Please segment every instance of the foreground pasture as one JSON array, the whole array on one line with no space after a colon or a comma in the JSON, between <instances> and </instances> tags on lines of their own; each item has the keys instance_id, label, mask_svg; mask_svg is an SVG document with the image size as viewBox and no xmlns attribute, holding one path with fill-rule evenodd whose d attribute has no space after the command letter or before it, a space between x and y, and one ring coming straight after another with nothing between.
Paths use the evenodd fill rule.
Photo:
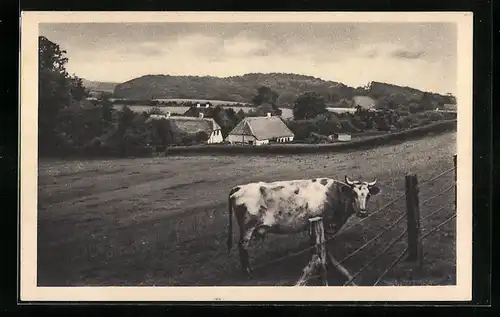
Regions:
<instances>
[{"instance_id":1,"label":"foreground pasture","mask_svg":"<svg viewBox=\"0 0 500 317\"><path fill-rule=\"evenodd\" d=\"M320 177L333 177L341 179L346 174L355 179L377 179L383 192L369 205L372 210L404 192L404 175L408 172L416 172L421 182L452 167L452 156L455 152L456 133L450 133L433 137L361 152L263 157L230 156L176 157L81 161L42 161L39 166L38 223L38 286L167 285L290 285L298 278L311 253L304 254L255 271L253 280L246 280L240 273L236 246L229 255L226 249L227 225L227 194L232 186L252 181L266 181ZM455 221L452 222L424 240L425 263L423 272L416 274L405 262L396 267L382 284L455 284ZM339 260L380 232L404 211L405 201L401 200L390 208L352 227L329 245L329 249ZM306 234L294 236L268 236L262 246L250 249L251 262L256 266L308 246ZM407 226L405 220L372 245L343 264L353 273L383 248ZM394 259L406 245L406 237L361 276L357 283L369 285ZM453 172L420 188L422 201L452 184ZM439 199L422 206L422 217L448 202L452 202L454 193L450 191ZM440 223L453 212L452 206L422 223L423 231ZM234 222L233 233L236 240L238 228Z\"/></svg>"}]
</instances>

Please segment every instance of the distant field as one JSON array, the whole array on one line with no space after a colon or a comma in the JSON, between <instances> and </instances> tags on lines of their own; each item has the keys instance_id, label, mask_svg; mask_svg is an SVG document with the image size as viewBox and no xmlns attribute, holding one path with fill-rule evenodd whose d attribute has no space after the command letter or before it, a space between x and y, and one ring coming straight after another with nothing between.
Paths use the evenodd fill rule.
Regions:
<instances>
[{"instance_id":1,"label":"distant field","mask_svg":"<svg viewBox=\"0 0 500 317\"><path fill-rule=\"evenodd\" d=\"M163 102L172 102L183 103L190 102L194 103L198 102L203 104L208 102L215 106L218 105L224 105L231 104L229 105L245 104L249 104L245 102L225 101L221 100L201 99L186 99L171 98L167 99L154 99Z\"/></svg>"},{"instance_id":2,"label":"distant field","mask_svg":"<svg viewBox=\"0 0 500 317\"><path fill-rule=\"evenodd\" d=\"M453 166L451 156L455 153L456 133L448 133L435 137L382 147L363 152L278 156L203 156L79 161L42 161L39 166L38 219L38 286L169 285L289 285L297 280L310 257L309 253L255 271L253 281L241 276L236 247L229 255L226 249L228 216L227 211L227 197L230 187L247 182L322 177L343 178L346 173L352 178L377 179L383 192L369 204L371 211L404 192L404 175L408 172L417 173L420 183ZM421 274L413 272L408 264L402 262L390 273L382 284L455 284L455 225L453 221L423 241L425 258L424 269ZM373 237L400 215L406 206L403 199L390 208L345 232L329 245L329 249L339 260ZM290 253L308 245L306 234L294 236L269 236L261 247L254 247L251 253L252 264L257 265ZM343 264L354 273L401 232L407 225L403 220L394 230L387 233L376 243ZM394 259L407 244L405 238L361 276L358 285L369 285ZM420 188L420 202L452 184L453 172ZM437 208L453 201L454 193L450 191L439 200L431 201L421 207L421 215L425 216ZM424 232L440 223L454 212L450 205L440 213L421 223ZM233 233L235 240L238 228L234 222Z\"/></svg>"},{"instance_id":3,"label":"distant field","mask_svg":"<svg viewBox=\"0 0 500 317\"><path fill-rule=\"evenodd\" d=\"M173 107L171 106L159 106L155 106L165 112L178 113L182 114L187 111L190 107L178 106ZM129 105L128 107L132 110L136 112L142 112L150 110L155 107L147 105ZM281 117L285 119L293 117L292 109L286 108L281 108L282 112ZM249 112L254 107L239 107L233 106L232 108L237 113L240 109L245 112ZM113 107L118 110L124 106L120 104L114 104Z\"/></svg>"}]
</instances>

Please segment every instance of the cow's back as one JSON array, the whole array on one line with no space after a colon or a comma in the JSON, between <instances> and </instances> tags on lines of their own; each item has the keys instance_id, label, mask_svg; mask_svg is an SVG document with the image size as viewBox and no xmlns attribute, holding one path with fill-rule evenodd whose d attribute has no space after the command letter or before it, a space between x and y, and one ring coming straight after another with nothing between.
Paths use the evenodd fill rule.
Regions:
<instances>
[{"instance_id":1,"label":"cow's back","mask_svg":"<svg viewBox=\"0 0 500 317\"><path fill-rule=\"evenodd\" d=\"M331 179L321 178L322 179L300 180L292 180L284 181L251 183L238 186L239 189L231 195L236 205L244 205L248 213L248 217L252 222L256 222L271 228L270 232L283 233L296 232L302 230L307 227L309 218L322 215L325 210L328 196L327 194L335 181Z\"/></svg>"}]
</instances>

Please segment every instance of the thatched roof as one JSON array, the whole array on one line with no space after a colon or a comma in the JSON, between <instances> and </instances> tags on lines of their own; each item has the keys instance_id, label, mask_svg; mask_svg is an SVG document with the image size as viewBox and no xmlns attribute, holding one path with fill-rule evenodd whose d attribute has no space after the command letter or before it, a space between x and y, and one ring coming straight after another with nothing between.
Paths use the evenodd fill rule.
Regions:
<instances>
[{"instance_id":1,"label":"thatched roof","mask_svg":"<svg viewBox=\"0 0 500 317\"><path fill-rule=\"evenodd\" d=\"M240 121L236 127L228 134L233 135L250 135L254 136L258 140L266 140L275 138L286 137L293 137L294 135L292 131L290 131L286 125L279 117L272 116L270 117L247 117Z\"/></svg>"},{"instance_id":2,"label":"thatched roof","mask_svg":"<svg viewBox=\"0 0 500 317\"><path fill-rule=\"evenodd\" d=\"M172 116L167 119L180 130L186 133L193 134L203 131L209 135L215 130L219 130L222 128L211 118L201 118L181 116Z\"/></svg>"}]
</instances>

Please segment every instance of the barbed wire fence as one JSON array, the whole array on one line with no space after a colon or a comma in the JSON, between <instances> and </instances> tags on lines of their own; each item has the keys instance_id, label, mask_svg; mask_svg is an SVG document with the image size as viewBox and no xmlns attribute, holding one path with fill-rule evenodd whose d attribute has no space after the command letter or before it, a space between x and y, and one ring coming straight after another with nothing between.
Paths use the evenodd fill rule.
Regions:
<instances>
[{"instance_id":1,"label":"barbed wire fence","mask_svg":"<svg viewBox=\"0 0 500 317\"><path fill-rule=\"evenodd\" d=\"M304 268L303 273L294 285L298 286L308 285L309 280L320 278L320 285L328 285L326 269L335 269L345 277L346 281L343 285L356 285L355 280L388 252L394 246L406 236L408 244L381 274L377 278L373 285L379 285L387 274L392 270L407 256L406 262L415 263L417 268L421 269L423 262L422 241L456 218L456 199L457 195L456 188L456 153L453 157L454 167L446 170L419 184L416 174L405 175L405 193L401 194L356 223L341 230L325 239L322 219L318 217L310 219L310 233L316 240L316 244L292 253L257 265L254 269L263 268L303 254L308 251L315 250L311 259ZM379 233L339 261L335 259L327 249L328 244L354 227L368 220L375 215L387 209L405 197L406 202L406 210L399 215L397 219L382 229ZM391 241L375 256L369 260L355 273L351 274L342 264L378 240L401 222L405 217L407 221L407 227L395 238ZM433 228L427 229L422 235L421 228L421 223L440 213L453 203L447 203L428 213L425 217L420 217L420 207L425 205L452 190L455 189L453 214ZM423 201L419 203L419 188L444 176L454 170L455 181L449 186Z\"/></svg>"},{"instance_id":2,"label":"barbed wire fence","mask_svg":"<svg viewBox=\"0 0 500 317\"><path fill-rule=\"evenodd\" d=\"M255 265L252 270L262 269L309 252L314 251L311 259L304 268L302 274L294 285L299 286L308 286L310 281L315 280L319 285L328 286L328 277L327 270L336 269L346 280L342 286L356 285L356 280L378 260L382 258L391 249L407 235L407 245L376 279L372 286L379 285L390 272L407 256L406 261L415 264L418 269L422 268L423 263L422 240L433 234L456 218L457 185L457 156L456 153L453 157L454 166L418 184L417 174L410 174L405 176L405 192L386 203L367 216L350 225L346 225L337 232L325 238L322 217L310 218L310 235L316 240L315 244L292 253ZM372 238L340 260L336 260L328 249L328 244L346 233L402 200L404 197L406 201L406 210L399 215L393 222L386 226ZM407 221L407 227L371 259L366 262L356 273L352 274L343 264L374 243L397 226L405 217ZM454 171L454 182L449 186L419 203L419 188L431 183L450 173ZM420 207L424 206L430 202L440 197L455 188L454 202L448 202L423 216L425 217L420 217ZM440 213L454 203L453 213L443 221L433 227L421 232L421 223ZM220 279L219 273L212 276L204 276L204 279Z\"/></svg>"}]
</instances>

